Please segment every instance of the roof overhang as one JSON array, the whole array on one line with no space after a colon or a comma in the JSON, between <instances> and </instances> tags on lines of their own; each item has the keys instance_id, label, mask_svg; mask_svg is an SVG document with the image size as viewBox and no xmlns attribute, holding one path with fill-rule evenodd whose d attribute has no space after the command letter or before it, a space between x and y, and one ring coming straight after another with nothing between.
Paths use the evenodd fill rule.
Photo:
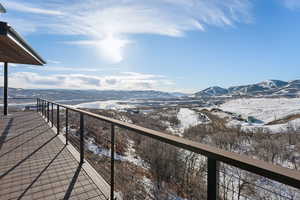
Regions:
<instances>
[{"instance_id":1,"label":"roof overhang","mask_svg":"<svg viewBox=\"0 0 300 200\"><path fill-rule=\"evenodd\" d=\"M20 64L41 65L46 64L46 62L28 45L16 31L5 22L0 22L0 62L4 62Z\"/></svg>"}]
</instances>

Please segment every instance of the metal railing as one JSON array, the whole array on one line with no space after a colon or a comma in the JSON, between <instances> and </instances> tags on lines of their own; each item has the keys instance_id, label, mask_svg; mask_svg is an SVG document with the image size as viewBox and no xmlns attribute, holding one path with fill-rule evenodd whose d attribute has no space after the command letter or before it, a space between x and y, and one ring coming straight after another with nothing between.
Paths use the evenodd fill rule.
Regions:
<instances>
[{"instance_id":1,"label":"metal railing","mask_svg":"<svg viewBox=\"0 0 300 200\"><path fill-rule=\"evenodd\" d=\"M68 116L69 110L80 114L80 149L79 147L80 154L80 162L84 162L84 132L85 118L86 116L109 123L111 126L110 140L111 152L110 151L111 166L110 179L111 177L110 188L110 199L115 199L115 165L114 167L115 159L115 128L118 127L132 131L136 133L173 146L199 154L207 158L207 199L212 200L218 199L219 171L219 164L222 163L235 167L278 182L295 188L300 190L300 172L268 163L263 161L250 158L250 157L231 152L229 152L213 147L192 141L183 138L142 127L118 120L96 114L83 110L78 109L65 105L42 99L37 99L37 112L40 112L49 122L49 118L53 127L53 112L54 106L56 106L57 114L56 126L57 128L57 134L59 134L60 128L60 121L59 116L60 108L65 109L65 120L66 128L65 126L66 142L68 143L69 130L68 126L69 120ZM49 115L50 105L52 110L51 115Z\"/></svg>"}]
</instances>

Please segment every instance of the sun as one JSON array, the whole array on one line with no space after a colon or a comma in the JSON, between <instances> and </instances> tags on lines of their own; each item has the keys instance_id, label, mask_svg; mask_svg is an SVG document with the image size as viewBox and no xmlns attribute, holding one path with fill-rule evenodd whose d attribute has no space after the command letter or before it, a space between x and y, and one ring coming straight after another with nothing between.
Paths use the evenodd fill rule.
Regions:
<instances>
[{"instance_id":1,"label":"sun","mask_svg":"<svg viewBox=\"0 0 300 200\"><path fill-rule=\"evenodd\" d=\"M117 63L122 61L123 59L123 51L126 45L130 43L130 41L122 39L115 37L111 34L99 41L98 47L100 48L101 54L106 59L111 62Z\"/></svg>"}]
</instances>

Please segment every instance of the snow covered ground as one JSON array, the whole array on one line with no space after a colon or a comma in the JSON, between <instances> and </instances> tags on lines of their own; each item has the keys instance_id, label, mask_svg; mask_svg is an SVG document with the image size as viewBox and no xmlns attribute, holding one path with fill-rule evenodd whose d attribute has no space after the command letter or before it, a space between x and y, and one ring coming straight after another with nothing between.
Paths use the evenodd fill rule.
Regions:
<instances>
[{"instance_id":1,"label":"snow covered ground","mask_svg":"<svg viewBox=\"0 0 300 200\"><path fill-rule=\"evenodd\" d=\"M224 111L227 111L242 115L242 117L247 119L248 116L252 116L259 120L263 121L265 123L280 119L293 114L300 114L300 98L294 98L290 99L284 98L251 98L249 99L243 98L241 99L231 100L221 105L218 107Z\"/></svg>"},{"instance_id":2,"label":"snow covered ground","mask_svg":"<svg viewBox=\"0 0 300 200\"><path fill-rule=\"evenodd\" d=\"M188 108L180 108L179 112L177 113L177 117L180 123L177 127L173 127L169 125L169 126L168 130L173 133L177 135L182 136L183 133L185 129L195 126L202 123L206 123L209 122L209 118L205 115L197 112Z\"/></svg>"},{"instance_id":3,"label":"snow covered ground","mask_svg":"<svg viewBox=\"0 0 300 200\"><path fill-rule=\"evenodd\" d=\"M240 126L242 130L248 132L252 132L259 129L260 131L272 133L284 133L289 131L294 130L300 129L300 118L292 120L286 123L277 124L273 125L266 125L267 123L297 114L300 114L300 98L286 99L288 98L252 98L248 99L245 98L241 99L231 100L217 107L223 111L215 111L212 113L222 118L227 119L228 123L227 122L228 127L233 127ZM236 116L240 115L245 121L249 117L253 117L261 122L253 123L238 120ZM233 112L233 115L229 114Z\"/></svg>"},{"instance_id":4,"label":"snow covered ground","mask_svg":"<svg viewBox=\"0 0 300 200\"><path fill-rule=\"evenodd\" d=\"M124 156L115 153L115 160L124 161L126 161L134 164L143 168L148 168L147 164L137 155L133 146L134 146L134 142L132 140L128 140L129 147L128 148ZM111 156L111 152L110 149L106 149L101 147L101 146L96 144L93 138L88 138L86 141L86 148L90 151L97 155L106 157L110 157Z\"/></svg>"},{"instance_id":5,"label":"snow covered ground","mask_svg":"<svg viewBox=\"0 0 300 200\"><path fill-rule=\"evenodd\" d=\"M232 127L241 126L241 129L246 132L252 132L259 129L261 131L267 133L274 133L272 134L281 133L285 133L292 130L299 130L300 128L300 119L294 119L296 120L292 120L287 123L272 125L268 125L252 123L243 122L236 120L232 120L227 123L228 127Z\"/></svg>"},{"instance_id":6,"label":"snow covered ground","mask_svg":"<svg viewBox=\"0 0 300 200\"><path fill-rule=\"evenodd\" d=\"M186 129L192 126L195 126L202 122L199 119L199 114L192 110L187 108L181 108L178 113L177 116L177 117L180 122L180 126L182 129Z\"/></svg>"}]
</instances>

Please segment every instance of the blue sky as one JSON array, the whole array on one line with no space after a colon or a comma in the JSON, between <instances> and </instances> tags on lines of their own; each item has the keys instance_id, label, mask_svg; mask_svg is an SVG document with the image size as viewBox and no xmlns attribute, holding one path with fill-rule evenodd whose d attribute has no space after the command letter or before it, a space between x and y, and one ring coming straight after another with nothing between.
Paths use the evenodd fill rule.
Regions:
<instances>
[{"instance_id":1,"label":"blue sky","mask_svg":"<svg viewBox=\"0 0 300 200\"><path fill-rule=\"evenodd\" d=\"M225 87L236 85L255 83L268 79L292 80L300 78L300 25L300 0L101 0L43 0L6 0L0 1L6 8L8 13L0 16L1 20L9 22L47 61L47 65L42 67L11 65L10 72L10 87L35 88L98 89L114 89L137 90L151 89L169 91L193 92L215 85Z\"/></svg>"}]
</instances>

